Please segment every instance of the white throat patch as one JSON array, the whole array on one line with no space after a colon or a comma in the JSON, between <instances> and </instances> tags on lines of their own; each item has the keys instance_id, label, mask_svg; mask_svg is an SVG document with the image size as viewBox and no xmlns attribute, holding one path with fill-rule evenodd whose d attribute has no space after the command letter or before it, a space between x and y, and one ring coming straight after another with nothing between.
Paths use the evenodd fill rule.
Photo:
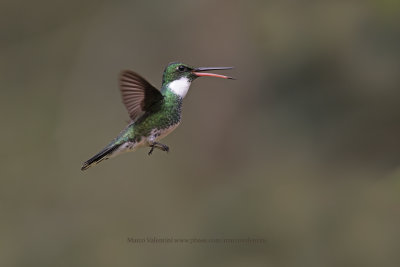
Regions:
<instances>
[{"instance_id":1,"label":"white throat patch","mask_svg":"<svg viewBox=\"0 0 400 267\"><path fill-rule=\"evenodd\" d=\"M191 82L185 77L183 77L178 80L176 80L170 83L169 86L170 90L176 94L183 98L185 97L188 91L191 84Z\"/></svg>"}]
</instances>

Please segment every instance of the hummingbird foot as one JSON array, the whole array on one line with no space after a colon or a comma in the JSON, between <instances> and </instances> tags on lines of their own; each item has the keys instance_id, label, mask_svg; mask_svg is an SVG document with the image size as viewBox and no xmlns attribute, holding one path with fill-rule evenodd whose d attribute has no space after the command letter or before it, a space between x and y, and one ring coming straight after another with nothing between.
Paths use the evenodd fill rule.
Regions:
<instances>
[{"instance_id":1,"label":"hummingbird foot","mask_svg":"<svg viewBox=\"0 0 400 267\"><path fill-rule=\"evenodd\" d=\"M169 152L169 148L168 146L157 142L153 142L150 146L151 148L149 152L148 151L148 155L151 155L155 147L156 148L166 152Z\"/></svg>"}]
</instances>

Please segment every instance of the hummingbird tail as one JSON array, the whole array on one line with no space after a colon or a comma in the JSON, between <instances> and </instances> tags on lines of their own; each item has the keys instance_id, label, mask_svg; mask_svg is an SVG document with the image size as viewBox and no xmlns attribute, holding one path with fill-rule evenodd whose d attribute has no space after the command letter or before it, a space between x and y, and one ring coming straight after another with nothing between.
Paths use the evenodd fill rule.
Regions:
<instances>
[{"instance_id":1,"label":"hummingbird tail","mask_svg":"<svg viewBox=\"0 0 400 267\"><path fill-rule=\"evenodd\" d=\"M114 144L116 145L109 146L105 148L101 151L85 162L83 164L81 168L82 172L83 171L89 168L93 164L97 164L103 160L104 160L108 159L115 150L119 148L120 144Z\"/></svg>"}]
</instances>

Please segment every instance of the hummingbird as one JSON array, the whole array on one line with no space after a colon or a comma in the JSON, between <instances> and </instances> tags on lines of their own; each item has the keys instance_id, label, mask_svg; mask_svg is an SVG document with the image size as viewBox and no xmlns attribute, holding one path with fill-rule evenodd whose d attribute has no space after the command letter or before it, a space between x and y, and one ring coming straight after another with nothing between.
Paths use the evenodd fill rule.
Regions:
<instances>
[{"instance_id":1,"label":"hummingbird","mask_svg":"<svg viewBox=\"0 0 400 267\"><path fill-rule=\"evenodd\" d=\"M163 138L177 128L181 121L182 104L183 100L187 93L192 82L199 77L214 77L228 79L233 79L232 77L211 73L204 72L211 70L223 70L232 69L232 67L200 67L196 68L183 63L174 62L167 65L164 71L162 81L162 86L160 91L154 87L145 79L134 71L128 70L122 71L119 77L119 86L122 97L122 101L128 112L131 120L124 130L102 150L84 163L81 168L82 171L102 161L126 152L134 151L141 147L151 147L147 155L151 155L155 149L168 152L170 147L159 142Z\"/></svg>"}]
</instances>

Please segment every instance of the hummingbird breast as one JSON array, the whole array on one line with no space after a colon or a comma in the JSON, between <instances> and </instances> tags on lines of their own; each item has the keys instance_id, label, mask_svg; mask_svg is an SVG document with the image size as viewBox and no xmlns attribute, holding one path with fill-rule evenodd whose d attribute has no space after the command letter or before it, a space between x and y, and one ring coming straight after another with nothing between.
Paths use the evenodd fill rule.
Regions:
<instances>
[{"instance_id":1,"label":"hummingbird breast","mask_svg":"<svg viewBox=\"0 0 400 267\"><path fill-rule=\"evenodd\" d=\"M180 124L181 118L181 114L182 98L176 95L172 94L168 94L164 96L162 104L155 110L144 115L139 120L134 123L135 133L135 138L138 141L144 138L151 142L162 139L170 133Z\"/></svg>"}]
</instances>

